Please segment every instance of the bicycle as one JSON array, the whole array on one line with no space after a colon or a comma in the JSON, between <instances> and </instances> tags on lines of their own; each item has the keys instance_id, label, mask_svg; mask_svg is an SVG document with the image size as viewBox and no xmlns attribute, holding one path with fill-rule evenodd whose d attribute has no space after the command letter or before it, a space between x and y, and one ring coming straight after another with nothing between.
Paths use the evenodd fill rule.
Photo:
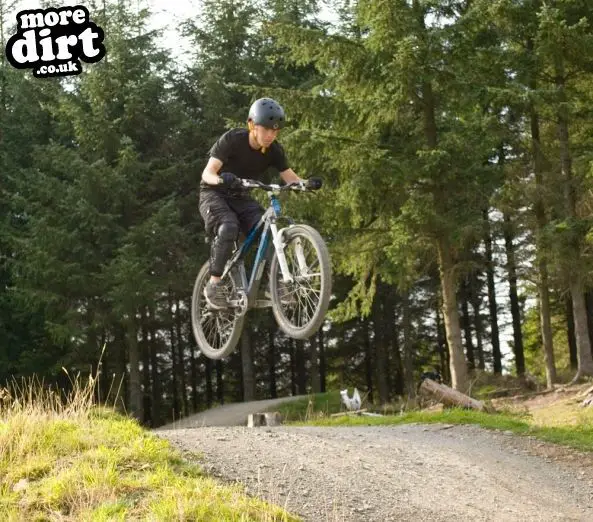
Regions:
<instances>
[{"instance_id":1,"label":"bicycle","mask_svg":"<svg viewBox=\"0 0 593 522\"><path fill-rule=\"evenodd\" d=\"M285 185L267 184L254 180L243 179L240 184L246 189L261 189L268 192L270 203L259 222L251 230L242 244L236 244L220 278L230 307L223 310L214 310L209 307L203 294L204 288L210 277L209 262L204 263L195 281L192 297L191 312L193 334L200 349L210 359L221 359L233 352L241 336L246 313L249 309L271 307L278 326L290 337L297 339L307 339L317 332L323 323L330 301L332 276L329 252L320 234L313 228L304 224L295 224L292 219L283 217L278 196L285 191L312 191L303 183L290 183ZM271 253L268 275L270 299L259 299L260 282ZM246 256L259 234L260 238L253 266L248 279L244 261ZM286 219L289 225L279 230L277 223L281 219Z\"/></svg>"}]
</instances>

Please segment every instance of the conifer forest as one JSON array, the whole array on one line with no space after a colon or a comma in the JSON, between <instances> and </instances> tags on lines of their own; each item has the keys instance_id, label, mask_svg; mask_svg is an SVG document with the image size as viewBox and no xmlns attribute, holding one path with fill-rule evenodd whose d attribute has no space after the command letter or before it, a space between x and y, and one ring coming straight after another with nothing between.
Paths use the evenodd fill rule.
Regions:
<instances>
[{"instance_id":1,"label":"conifer forest","mask_svg":"<svg viewBox=\"0 0 593 522\"><path fill-rule=\"evenodd\" d=\"M218 404L357 387L377 406L414 394L422 372L439 371L447 384L466 393L476 375L507 375L535 379L544 387L593 375L593 2L583 0L200 0L193 16L176 26L181 51L166 46L149 5L137 0L85 0L91 19L104 30L105 56L76 75L40 78L9 63L4 49L15 32L20 1L0 0L0 311L0 386L34 377L67 392L75 375L98 375L98 400L113 399L147 426L158 426ZM333 274L332 297L323 328L308 340L294 340L281 333L269 308L249 311L239 346L227 359L211 360L202 355L192 333L190 316L193 281L210 252L198 208L199 183L212 145L228 128L245 127L250 103L262 96L275 98L286 109L287 125L278 135L292 169L303 178L322 176L323 189L313 194L283 194L283 213L318 230L330 248Z\"/></svg>"}]
</instances>

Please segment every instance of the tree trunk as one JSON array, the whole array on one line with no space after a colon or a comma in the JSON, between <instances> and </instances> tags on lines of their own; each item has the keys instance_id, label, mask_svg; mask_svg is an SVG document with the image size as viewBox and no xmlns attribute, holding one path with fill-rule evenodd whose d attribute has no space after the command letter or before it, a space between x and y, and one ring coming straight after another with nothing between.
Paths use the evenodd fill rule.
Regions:
<instances>
[{"instance_id":1,"label":"tree trunk","mask_svg":"<svg viewBox=\"0 0 593 522\"><path fill-rule=\"evenodd\" d=\"M297 356L296 351L296 341L293 339L289 339L290 355L290 375L291 391L291 395L293 396L297 395L297 379L296 374L297 376L296 367L297 366L296 359Z\"/></svg>"},{"instance_id":2,"label":"tree trunk","mask_svg":"<svg viewBox=\"0 0 593 522\"><path fill-rule=\"evenodd\" d=\"M578 369L574 379L575 381L584 376L589 376L593 375L593 360L589 338L586 304L584 294L584 286L579 277L572 277L570 287L572 298L572 303L576 338Z\"/></svg>"},{"instance_id":3,"label":"tree trunk","mask_svg":"<svg viewBox=\"0 0 593 522\"><path fill-rule=\"evenodd\" d=\"M184 359L185 359L184 341L182 331L182 323L180 306L180 302L177 298L176 303L175 315L176 327L176 334L178 353L178 363L180 383L180 392L183 409L183 415L186 417L189 413L189 409L187 397L187 387Z\"/></svg>"},{"instance_id":4,"label":"tree trunk","mask_svg":"<svg viewBox=\"0 0 593 522\"><path fill-rule=\"evenodd\" d=\"M463 349L459 324L459 314L457 306L456 289L453 261L449 242L446 238L447 230L438 232L437 246L443 301L443 312L450 357L450 369L452 384L456 390L466 391L468 387L468 374ZM438 144L434 94L430 81L423 81L421 86L424 133L427 147L432 150L436 149ZM417 0L413 4L414 11L419 18L419 22L424 26L424 9ZM443 193L438 187L435 191L435 201L443 204Z\"/></svg>"},{"instance_id":5,"label":"tree trunk","mask_svg":"<svg viewBox=\"0 0 593 522\"><path fill-rule=\"evenodd\" d=\"M189 339L191 374L192 405L192 410L194 413L199 411L201 400L199 391L200 373L200 367L198 358L199 356L199 347L198 347L194 337L191 325L189 327ZM191 310L191 298L187 298L185 302L186 310Z\"/></svg>"},{"instance_id":6,"label":"tree trunk","mask_svg":"<svg viewBox=\"0 0 593 522\"><path fill-rule=\"evenodd\" d=\"M507 268L509 284L509 295L513 329L513 350L517 375L521 378L525 373L525 364L523 342L521 317L518 294L517 276L515 256L515 249L513 242L512 224L511 219L506 212L504 215L504 235L507 263Z\"/></svg>"},{"instance_id":7,"label":"tree trunk","mask_svg":"<svg viewBox=\"0 0 593 522\"><path fill-rule=\"evenodd\" d=\"M483 325L480 312L481 304L481 299L479 293L479 284L478 273L474 271L470 276L469 281L469 300L473 310L474 326L476 338L476 351L478 358L478 369L485 370L485 359L483 347Z\"/></svg>"},{"instance_id":8,"label":"tree trunk","mask_svg":"<svg viewBox=\"0 0 593 522\"><path fill-rule=\"evenodd\" d=\"M169 330L171 359L171 391L173 414L173 419L176 420L182 417L181 405L179 400L178 385L178 380L179 366L177 361L176 340L176 336L174 328L174 323L172 315L169 316ZM170 315L173 308L171 298L169 293L168 303Z\"/></svg>"},{"instance_id":9,"label":"tree trunk","mask_svg":"<svg viewBox=\"0 0 593 522\"><path fill-rule=\"evenodd\" d=\"M545 246L543 242L543 235L547 222L543 197L544 185L543 181L544 163L545 159L541 147L539 120L539 116L533 104L530 106L532 151L534 173L536 184L536 198L534 207L536 219L537 264L540 274L538 287L540 302L540 319L546 367L546 379L548 388L552 388L556 380L556 371L554 357L549 291L549 280L547 263L545 255ZM534 79L530 86L534 92L536 87ZM533 47L533 43L529 42L530 47Z\"/></svg>"},{"instance_id":10,"label":"tree trunk","mask_svg":"<svg viewBox=\"0 0 593 522\"><path fill-rule=\"evenodd\" d=\"M475 354L472 337L471 326L471 318L470 318L468 302L469 301L468 282L466 277L461 285L460 294L462 313L461 323L460 324L464 332L466 351L466 355L469 369L471 370L475 369Z\"/></svg>"},{"instance_id":11,"label":"tree trunk","mask_svg":"<svg viewBox=\"0 0 593 522\"><path fill-rule=\"evenodd\" d=\"M319 361L320 383L320 389L321 393L326 393L326 363L325 348L324 339L323 328L320 328L317 334L318 339L319 355Z\"/></svg>"},{"instance_id":12,"label":"tree trunk","mask_svg":"<svg viewBox=\"0 0 593 522\"><path fill-rule=\"evenodd\" d=\"M384 293L384 285L378 282L377 289L373 305L373 341L376 357L376 365L375 365L380 403L385 404L389 402L389 388L387 375L389 371L388 367L384 333L385 329L383 318L383 309L382 304Z\"/></svg>"},{"instance_id":13,"label":"tree trunk","mask_svg":"<svg viewBox=\"0 0 593 522\"><path fill-rule=\"evenodd\" d=\"M542 335L546 368L546 376L547 388L550 389L556 381L556 371L553 347L549 290L549 278L547 268L547 264L542 258L538 263L540 274L539 292L540 298L540 320L542 327Z\"/></svg>"},{"instance_id":14,"label":"tree trunk","mask_svg":"<svg viewBox=\"0 0 593 522\"><path fill-rule=\"evenodd\" d=\"M222 360L216 360L215 366L216 374L216 391L218 403L221 405L223 405L225 401L224 392L225 394L224 387L224 381L223 377L224 371L224 366Z\"/></svg>"},{"instance_id":15,"label":"tree trunk","mask_svg":"<svg viewBox=\"0 0 593 522\"><path fill-rule=\"evenodd\" d=\"M137 330L136 323L134 319L135 315L135 311L131 313L127 323L127 337L129 364L129 409L132 416L140 421L143 419L143 402L141 385L140 364L140 356L137 335Z\"/></svg>"},{"instance_id":16,"label":"tree trunk","mask_svg":"<svg viewBox=\"0 0 593 522\"><path fill-rule=\"evenodd\" d=\"M589 289L586 292L585 296L587 311L588 323L590 343L593 347L593 291ZM592 355L593 353L593 348L592 349Z\"/></svg>"},{"instance_id":17,"label":"tree trunk","mask_svg":"<svg viewBox=\"0 0 593 522\"><path fill-rule=\"evenodd\" d=\"M502 374L502 358L500 348L500 340L497 314L498 312L497 307L495 285L495 274L493 256L491 230L488 214L488 210L484 210L485 235L484 236L486 256L486 267L488 296L490 323L493 360L493 370L495 374Z\"/></svg>"},{"instance_id":18,"label":"tree trunk","mask_svg":"<svg viewBox=\"0 0 593 522\"><path fill-rule=\"evenodd\" d=\"M310 367L311 385L311 389L312 393L319 393L321 388L319 370L318 348L317 344L318 344L317 336L313 335L309 340L308 343L310 355Z\"/></svg>"},{"instance_id":19,"label":"tree trunk","mask_svg":"<svg viewBox=\"0 0 593 522\"><path fill-rule=\"evenodd\" d=\"M451 380L453 388L462 392L466 392L468 388L468 372L461 339L461 331L459 325L459 316L457 304L455 284L454 267L449 245L444 237L440 237L437 242L439 262L439 268L443 300L443 312L447 342L449 347Z\"/></svg>"},{"instance_id":20,"label":"tree trunk","mask_svg":"<svg viewBox=\"0 0 593 522\"><path fill-rule=\"evenodd\" d=\"M127 371L127 367L129 362L128 349L128 345L126 337L126 327L124 323L116 322L114 329L114 339L116 374L116 378L114 384L115 390L113 390L113 399L117 409L121 412L127 412L128 408L127 403L129 399L129 377Z\"/></svg>"},{"instance_id":21,"label":"tree trunk","mask_svg":"<svg viewBox=\"0 0 593 522\"><path fill-rule=\"evenodd\" d=\"M437 343L437 349L439 354L440 364L440 373L445 381L450 382L450 375L448 370L449 366L448 353L448 348L446 344L446 336L443 323L441 316L441 311L442 305L440 302L439 292L437 290L437 296L435 300L435 319Z\"/></svg>"},{"instance_id":22,"label":"tree trunk","mask_svg":"<svg viewBox=\"0 0 593 522\"><path fill-rule=\"evenodd\" d=\"M576 231L571 231L573 238L571 242L570 257L571 267L568 275L569 279L570 291L572 298L577 350L578 369L574 379L576 382L580 377L593 375L593 361L589 336L586 306L584 295L585 290L581 265L581 253L580 238ZM564 183L565 195L566 215L574 224L578 218L576 206L576 194L572 172L572 164L569 141L568 114L565 86L565 79L564 62L561 55L556 55L556 85L559 97L558 114L558 133L560 148L561 169Z\"/></svg>"},{"instance_id":23,"label":"tree trunk","mask_svg":"<svg viewBox=\"0 0 593 522\"><path fill-rule=\"evenodd\" d=\"M190 343L190 363L191 379L192 401L192 412L196 413L199 409L198 379L198 364L196 356L197 346L195 345L195 341L192 334L190 333L191 342ZM192 310L191 309L191 302L188 309Z\"/></svg>"},{"instance_id":24,"label":"tree trunk","mask_svg":"<svg viewBox=\"0 0 593 522\"><path fill-rule=\"evenodd\" d=\"M153 421L155 426L159 426L163 423L162 412L162 392L161 377L159 371L159 364L158 357L159 347L156 336L153 320L153 312L150 306L149 308L150 326L150 355L151 367L152 389L152 399Z\"/></svg>"},{"instance_id":25,"label":"tree trunk","mask_svg":"<svg viewBox=\"0 0 593 522\"><path fill-rule=\"evenodd\" d=\"M295 340L296 368L297 385L298 393L302 395L307 393L307 386L306 363L304 351L304 341L299 340Z\"/></svg>"},{"instance_id":26,"label":"tree trunk","mask_svg":"<svg viewBox=\"0 0 593 522\"><path fill-rule=\"evenodd\" d=\"M396 317L396 295L395 291L386 296L385 309L385 314L386 330L389 334L389 342L390 366L393 370L392 389L393 393L398 396L403 396L406 390L404 372L402 357L400 350L399 334Z\"/></svg>"},{"instance_id":27,"label":"tree trunk","mask_svg":"<svg viewBox=\"0 0 593 522\"><path fill-rule=\"evenodd\" d=\"M269 381L269 392L271 398L277 398L276 368L276 351L274 339L275 329L273 326L269 325L268 328L268 338L269 342L268 355Z\"/></svg>"},{"instance_id":28,"label":"tree trunk","mask_svg":"<svg viewBox=\"0 0 593 522\"><path fill-rule=\"evenodd\" d=\"M414 380L414 344L412 336L412 327L410 305L410 297L408 291L403 291L401 295L402 301L402 322L404 341L404 377L406 392L409 399L413 401L416 397L416 390Z\"/></svg>"},{"instance_id":29,"label":"tree trunk","mask_svg":"<svg viewBox=\"0 0 593 522\"><path fill-rule=\"evenodd\" d=\"M205 358L205 367L206 389L206 404L207 408L211 408L213 404L214 398L213 388L212 381L212 370L213 362L210 358Z\"/></svg>"},{"instance_id":30,"label":"tree trunk","mask_svg":"<svg viewBox=\"0 0 593 522\"><path fill-rule=\"evenodd\" d=\"M477 348L478 360L478 369L484 371L485 369L485 359L483 345L483 327L481 318L480 313L480 305L479 300L474 299L472 302L472 306L474 314L474 323L475 327Z\"/></svg>"},{"instance_id":31,"label":"tree trunk","mask_svg":"<svg viewBox=\"0 0 593 522\"><path fill-rule=\"evenodd\" d=\"M364 361L365 367L365 374L366 384L368 392L369 401L372 403L374 399L373 398L373 390L374 390L372 374L372 350L370 337L369 318L363 318L359 321L361 321L363 329L365 353L365 357Z\"/></svg>"},{"instance_id":32,"label":"tree trunk","mask_svg":"<svg viewBox=\"0 0 593 522\"><path fill-rule=\"evenodd\" d=\"M577 346L576 341L574 320L572 300L571 296L567 294L565 301L566 320L567 328L567 338L569 350L570 365L572 370L577 370L578 368Z\"/></svg>"},{"instance_id":33,"label":"tree trunk","mask_svg":"<svg viewBox=\"0 0 593 522\"><path fill-rule=\"evenodd\" d=\"M111 383L108 379L112 379L113 372L111 369L111 359L109 351L107 350L108 334L106 329L103 328L99 347L101 350L101 358L98 365L97 371L98 381L97 398L98 404L102 405L107 402L109 390Z\"/></svg>"},{"instance_id":34,"label":"tree trunk","mask_svg":"<svg viewBox=\"0 0 593 522\"><path fill-rule=\"evenodd\" d=\"M256 385L254 364L253 357L251 333L251 329L250 325L245 325L240 339L241 347L241 358L242 372L243 392L242 397L244 402L252 401L255 400L256 394Z\"/></svg>"},{"instance_id":35,"label":"tree trunk","mask_svg":"<svg viewBox=\"0 0 593 522\"><path fill-rule=\"evenodd\" d=\"M154 419L152 413L151 377L150 370L150 350L148 338L148 328L149 322L146 316L146 310L144 310L141 327L142 337L141 347L142 361L143 400L143 417L142 421L144 425L153 428L154 426Z\"/></svg>"}]
</instances>

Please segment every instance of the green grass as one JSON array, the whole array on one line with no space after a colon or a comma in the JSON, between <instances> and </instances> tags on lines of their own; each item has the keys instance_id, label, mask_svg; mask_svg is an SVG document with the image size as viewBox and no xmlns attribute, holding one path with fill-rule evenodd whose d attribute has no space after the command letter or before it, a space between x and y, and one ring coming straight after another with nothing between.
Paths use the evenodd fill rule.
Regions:
<instances>
[{"instance_id":1,"label":"green grass","mask_svg":"<svg viewBox=\"0 0 593 522\"><path fill-rule=\"evenodd\" d=\"M339 392L328 392L311 395L308 397L284 403L269 409L272 411L279 411L286 422L306 421L314 418L326 416L332 413L339 412L341 407L341 400Z\"/></svg>"},{"instance_id":2,"label":"green grass","mask_svg":"<svg viewBox=\"0 0 593 522\"><path fill-rule=\"evenodd\" d=\"M533 436L541 440L560 444L584 451L593 451L593 415L582 414L576 421L572 415L570 423L558 424L558 419L563 419L556 405L550 407L555 424L550 417L547 423L542 422L543 415L540 411L535 418L525 413L508 412L492 414L460 409L449 409L437 412L423 411L413 411L399 415L388 415L376 417L352 415L333 417L329 416L340 411L340 400L339 391L315 395L305 399L284 404L277 408L284 416L286 422L299 426L307 425L335 427L344 426L365 426L414 424L468 424L477 425L487 429L510 431L516 434Z\"/></svg>"},{"instance_id":3,"label":"green grass","mask_svg":"<svg viewBox=\"0 0 593 522\"><path fill-rule=\"evenodd\" d=\"M431 424L435 423L452 424L469 424L478 425L484 428L508 431L521 435L530 435L542 440L561 444L581 450L593 451L593 424L586 424L562 427L554 426L540 426L532 424L529 420L523 420L512 415L498 414L491 414L459 409L452 409L441 412L412 412L401 415L391 415L382 417L348 416L333 418L318 419L314 421L295 423L299 425L332 426L357 426L414 424Z\"/></svg>"},{"instance_id":4,"label":"green grass","mask_svg":"<svg viewBox=\"0 0 593 522\"><path fill-rule=\"evenodd\" d=\"M24 396L16 397L13 392L0 389L0 520L74 520L97 521L130 520L271 521L289 521L298 520L281 509L245 495L240 486L225 486L202 473L194 455L188 460L166 441L144 430L136 421L106 409L93 408L90 399L93 394L86 394L80 389L65 406L51 393L26 391Z\"/></svg>"}]
</instances>

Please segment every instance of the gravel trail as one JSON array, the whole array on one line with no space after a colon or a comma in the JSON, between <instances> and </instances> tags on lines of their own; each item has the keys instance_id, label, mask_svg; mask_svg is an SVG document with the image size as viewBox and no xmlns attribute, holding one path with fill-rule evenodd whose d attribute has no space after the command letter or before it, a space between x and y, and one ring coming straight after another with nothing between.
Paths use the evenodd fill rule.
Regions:
<instances>
[{"instance_id":1,"label":"gravel trail","mask_svg":"<svg viewBox=\"0 0 593 522\"><path fill-rule=\"evenodd\" d=\"M532 439L470 426L434 425L402 425L375 427L298 427L282 426L273 428L219 427L182 428L157 430L158 435L167 438L179 448L201 455L200 463L207 472L228 482L239 482L245 485L249 494L256 495L282 506L307 521L454 521L593 521L593 459L589 456Z\"/></svg>"},{"instance_id":2,"label":"gravel trail","mask_svg":"<svg viewBox=\"0 0 593 522\"><path fill-rule=\"evenodd\" d=\"M230 403L207 410L200 413L191 415L173 423L156 428L155 431L161 431L174 429L217 426L239 426L247 424L247 418L249 414L266 411L283 403L292 401L307 397L306 395L298 395L273 399L269 399L239 403Z\"/></svg>"}]
</instances>

